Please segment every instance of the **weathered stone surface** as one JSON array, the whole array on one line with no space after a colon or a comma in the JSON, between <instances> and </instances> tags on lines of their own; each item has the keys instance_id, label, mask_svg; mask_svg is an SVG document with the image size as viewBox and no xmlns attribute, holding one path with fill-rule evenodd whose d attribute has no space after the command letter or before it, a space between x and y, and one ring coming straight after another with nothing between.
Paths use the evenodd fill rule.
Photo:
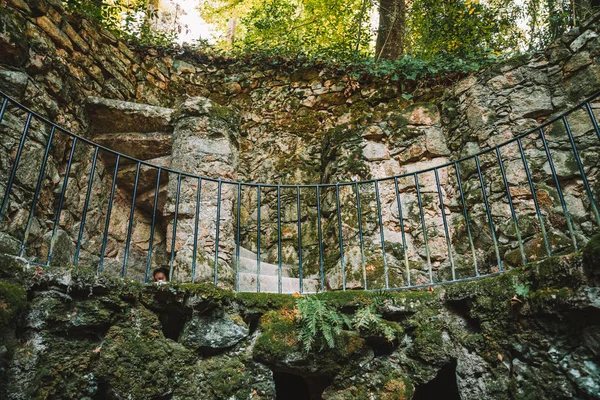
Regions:
<instances>
[{"instance_id":1,"label":"weathered stone surface","mask_svg":"<svg viewBox=\"0 0 600 400\"><path fill-rule=\"evenodd\" d=\"M211 316L196 316L186 323L178 341L188 348L204 350L211 349L222 349L232 347L248 336L249 332L247 325L238 317L235 319L228 315L221 316L217 315Z\"/></svg>"},{"instance_id":2,"label":"weathered stone surface","mask_svg":"<svg viewBox=\"0 0 600 400\"><path fill-rule=\"evenodd\" d=\"M18 254L20 247L20 242L16 239L4 232L0 232L0 253L5 254L13 254L11 255Z\"/></svg>"},{"instance_id":3,"label":"weathered stone surface","mask_svg":"<svg viewBox=\"0 0 600 400\"><path fill-rule=\"evenodd\" d=\"M580 50L588 41L599 36L598 35L597 33L591 30L587 30L582 34L575 39L570 45L570 49L574 52L576 52Z\"/></svg>"},{"instance_id":4,"label":"weathered stone surface","mask_svg":"<svg viewBox=\"0 0 600 400\"><path fill-rule=\"evenodd\" d=\"M29 48L25 30L26 22L25 18L18 13L11 12L3 6L0 10L0 43L2 47L2 52L0 52L0 62L9 66L20 67L26 62L28 55Z\"/></svg>"},{"instance_id":5,"label":"weathered stone surface","mask_svg":"<svg viewBox=\"0 0 600 400\"><path fill-rule=\"evenodd\" d=\"M0 395L8 399L49 397L66 398L75 391L91 398L102 397L148 399L169 396L175 399L278 398L290 387L280 387L280 370L305 379L310 392L324 398L345 399L364 398L387 399L413 398L441 373L457 383L446 388L447 393L467 399L550 398L598 397L598 363L600 330L597 323L598 277L592 273L600 256L598 235L582 252L554 258L493 277L436 288L433 292L411 291L375 295L359 291L321 294L311 299L332 312L352 319L369 307L394 333L394 340L386 340L381 331L347 327L332 336L336 346L329 348L320 327L312 337L316 345L306 351L300 335L295 297L266 294L233 295L209 285L143 285L95 273L91 268L38 268L13 261L0 263L0 276L15 283L0 282L0 298L4 308L18 305L19 301L9 301L10 295L18 286L24 315L0 326L0 336L9 355L0 360L6 372L0 381ZM244 319L254 320L253 335ZM17 331L24 342L13 340Z\"/></svg>"},{"instance_id":6,"label":"weathered stone surface","mask_svg":"<svg viewBox=\"0 0 600 400\"><path fill-rule=\"evenodd\" d=\"M49 250L51 250L52 257L50 261L51 265L60 266L68 265L72 263L75 250L74 246L68 233L62 229L58 229L54 238L51 231L44 235L44 240Z\"/></svg>"},{"instance_id":7,"label":"weathered stone surface","mask_svg":"<svg viewBox=\"0 0 600 400\"><path fill-rule=\"evenodd\" d=\"M511 94L509 98L513 115L517 117L532 118L550 114L553 110L550 91L548 88L534 86L515 91Z\"/></svg>"},{"instance_id":8,"label":"weathered stone surface","mask_svg":"<svg viewBox=\"0 0 600 400\"><path fill-rule=\"evenodd\" d=\"M92 123L91 128L94 133L104 133L108 132L112 133L123 132L171 132L173 128L171 120L174 110L169 108L159 107L136 103L108 99L96 97L88 97L86 107Z\"/></svg>"},{"instance_id":9,"label":"weathered stone surface","mask_svg":"<svg viewBox=\"0 0 600 400\"><path fill-rule=\"evenodd\" d=\"M173 136L169 133L159 132L145 132L141 133L135 132L121 132L117 133L99 134L93 137L95 142L113 150L141 160L148 160L166 156L172 153ZM116 159L111 155L105 155L107 165L114 165ZM123 159L122 163L128 163L128 159Z\"/></svg>"},{"instance_id":10,"label":"weathered stone surface","mask_svg":"<svg viewBox=\"0 0 600 400\"><path fill-rule=\"evenodd\" d=\"M67 49L72 52L73 51L73 47L72 43L67 35L58 28L49 18L45 16L41 16L36 19L36 24L44 30L56 44Z\"/></svg>"},{"instance_id":11,"label":"weathered stone surface","mask_svg":"<svg viewBox=\"0 0 600 400\"><path fill-rule=\"evenodd\" d=\"M28 81L28 75L23 72L17 71L4 70L0 70L0 81L3 91L9 95L17 99L22 99L25 93Z\"/></svg>"},{"instance_id":12,"label":"weathered stone surface","mask_svg":"<svg viewBox=\"0 0 600 400\"><path fill-rule=\"evenodd\" d=\"M381 77L349 83L348 76L327 70L288 72L285 67L248 64L244 61L207 59L199 63L197 54L133 50L90 22L65 17L57 1L47 1L48 13L26 20L20 16L32 8L16 0L0 10L0 17L19 22L3 54L12 57L15 46L28 50L22 52L27 80L17 77L15 90L40 113L80 135L90 132L115 149L143 158L171 155L180 170L239 181L299 184L335 182L384 177L431 167L494 146L545 121L549 115L557 115L600 88L597 59L597 27L574 30L547 52L516 58L463 79L445 90L421 88L413 93L414 103L401 98L396 85ZM560 182L569 201L578 242L584 242L594 230L593 220L564 129L548 127L548 140L559 171ZM4 229L19 238L27 222L29 205L48 132L35 128L28 138L11 196ZM511 190L530 259L542 257L534 205L515 143L501 149ZM28 257L44 257L40 236L52 228L53 217L68 150L68 143L56 139L36 215L27 249ZM474 160L465 160L459 166L478 258L483 270L494 268L493 243ZM91 262L98 261L115 158L100 152L81 253ZM432 171L418 176L434 278L448 279L450 269L435 177ZM548 232L568 231L542 146L533 134L523 142ZM105 259L110 271L121 273L135 168L122 157ZM421 217L412 175L400 181L409 267L414 281L429 282ZM516 249L501 177L493 152L480 156L483 178L503 255L511 258ZM439 170L445 211L459 268L474 274L468 246L461 199L453 166ZM177 234L174 241L176 277L190 278L193 257L196 181L185 178L182 183ZM393 284L406 284L399 261L405 259L393 180L379 183L384 239L391 244L387 260ZM213 280L218 185L204 180L201 203L197 278ZM136 279L142 271L153 211L155 172L142 170L134 221L134 245L129 256ZM363 227L371 288L384 283L377 210L372 184L362 185ZM356 288L363 286L354 192L347 187L341 189L342 240L347 250L347 283ZM88 181L90 153L81 153L74 164L60 225L72 240L76 240ZM218 278L233 286L232 252L235 242L236 187L223 184L218 263ZM335 194L330 189L322 189L321 218L326 247L325 268L332 287L341 286ZM161 238L152 261L170 259L175 200L175 180L162 173L157 212L156 236ZM316 273L319 265L315 189L301 189L301 222L305 273ZM277 263L276 193L273 188L261 187L261 253L267 263ZM598 154L595 135L584 111L569 117L594 191L597 184L595 164ZM297 265L299 258L295 194L282 192L283 228L282 254L286 262ZM0 151L0 177L7 178L23 127L23 114L6 115L0 128L6 139ZM249 248L256 245L256 191L243 188L240 207L241 243ZM569 238L559 232L553 238L553 252L567 250ZM88 95L137 102L108 104L94 100L86 107ZM179 123L181 143L171 146L166 135ZM183 93L212 99L182 98ZM180 115L171 111L183 102ZM145 130L153 140L142 140ZM142 103L165 107L146 107Z\"/></svg>"},{"instance_id":13,"label":"weathered stone surface","mask_svg":"<svg viewBox=\"0 0 600 400\"><path fill-rule=\"evenodd\" d=\"M384 160L389 159L389 153L386 146L381 143L371 142L367 142L362 151L364 158L369 161L380 161Z\"/></svg>"}]
</instances>

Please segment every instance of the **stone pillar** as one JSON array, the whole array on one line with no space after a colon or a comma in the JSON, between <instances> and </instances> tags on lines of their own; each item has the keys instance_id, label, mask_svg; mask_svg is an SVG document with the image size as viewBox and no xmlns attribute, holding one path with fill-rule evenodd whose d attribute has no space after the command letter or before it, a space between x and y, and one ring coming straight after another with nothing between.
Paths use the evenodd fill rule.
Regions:
<instances>
[{"instance_id":1,"label":"stone pillar","mask_svg":"<svg viewBox=\"0 0 600 400\"><path fill-rule=\"evenodd\" d=\"M240 119L237 113L201 97L192 97L184 101L176 110L171 166L176 170L206 177L237 180L239 124ZM177 188L177 176L170 173L169 180L168 199L165 207L167 242L169 257L174 250L174 273L172 278L176 281L190 281L192 271L198 179L183 176L181 181L175 247L171 249ZM198 224L195 282L213 282L214 272L218 183L202 180L200 210ZM218 277L219 286L232 288L234 276L231 261L235 246L234 211L234 203L237 197L237 187L230 184L223 184L221 190L221 204L219 230Z\"/></svg>"}]
</instances>

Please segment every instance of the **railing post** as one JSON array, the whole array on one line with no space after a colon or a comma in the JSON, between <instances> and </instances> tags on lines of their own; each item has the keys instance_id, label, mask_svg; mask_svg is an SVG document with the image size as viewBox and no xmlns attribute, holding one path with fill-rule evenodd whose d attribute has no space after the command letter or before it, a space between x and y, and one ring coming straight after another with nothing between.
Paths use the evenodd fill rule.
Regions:
<instances>
[{"instance_id":1,"label":"railing post","mask_svg":"<svg viewBox=\"0 0 600 400\"><path fill-rule=\"evenodd\" d=\"M481 171L479 156L475 155L474 157L475 159L478 175L484 201L484 203L488 219L490 230L492 237L498 265L500 271L502 272L503 268L502 261L500 256L498 244L494 225L487 195L486 190Z\"/></svg>"},{"instance_id":2,"label":"railing post","mask_svg":"<svg viewBox=\"0 0 600 400\"><path fill-rule=\"evenodd\" d=\"M361 255L361 263L363 275L364 287L365 290L368 290L368 283L367 278L365 257L364 250L364 243L362 221L361 201L360 194L360 188L358 183L355 184L357 210L358 223L359 240Z\"/></svg>"},{"instance_id":3,"label":"railing post","mask_svg":"<svg viewBox=\"0 0 600 400\"><path fill-rule=\"evenodd\" d=\"M317 185L316 190L317 212L318 239L319 245L319 260L320 280L321 292L324 292L325 284L324 268L323 251L322 229L321 212L321 202L320 185Z\"/></svg>"},{"instance_id":4,"label":"railing post","mask_svg":"<svg viewBox=\"0 0 600 400\"><path fill-rule=\"evenodd\" d=\"M281 188L278 184L277 189L277 229L278 263L278 293L282 293L282 255L281 232Z\"/></svg>"},{"instance_id":5,"label":"railing post","mask_svg":"<svg viewBox=\"0 0 600 400\"><path fill-rule=\"evenodd\" d=\"M113 202L114 198L119 165L120 161L120 154L117 154L114 173L111 188L111 193L109 198L107 214L103 236L101 248L99 264L97 273L101 273L103 269L104 254L105 252L110 224L111 215Z\"/></svg>"},{"instance_id":6,"label":"railing post","mask_svg":"<svg viewBox=\"0 0 600 400\"><path fill-rule=\"evenodd\" d=\"M339 242L340 256L341 269L342 279L342 289L346 290L345 262L344 257L343 239L342 222L340 202L339 188L339 184L335 184L336 196L336 204L338 223Z\"/></svg>"},{"instance_id":7,"label":"railing post","mask_svg":"<svg viewBox=\"0 0 600 400\"><path fill-rule=\"evenodd\" d=\"M4 196L0 208L0 223L1 223L5 214L8 204L10 194L16 173L19 163L21 155L33 115L31 112L28 115L22 135L18 146L16 155L14 163L10 173L9 178ZM6 99L2 110L4 113Z\"/></svg>"},{"instance_id":8,"label":"railing post","mask_svg":"<svg viewBox=\"0 0 600 400\"><path fill-rule=\"evenodd\" d=\"M303 292L303 275L302 252L302 240L301 217L301 207L300 200L301 202L300 191L300 186L296 186L297 202L297 217L298 219L297 223L298 243L298 252L299 262L298 260L299 268L299 293L302 294Z\"/></svg>"},{"instance_id":9,"label":"railing post","mask_svg":"<svg viewBox=\"0 0 600 400\"><path fill-rule=\"evenodd\" d=\"M4 118L5 113L8 103L9 99L6 97L5 97L2 103L2 105L0 109L0 124L3 120L3 116Z\"/></svg>"},{"instance_id":10,"label":"railing post","mask_svg":"<svg viewBox=\"0 0 600 400\"><path fill-rule=\"evenodd\" d=\"M467 207L465 199L463 187L459 169L458 162L453 163L456 175L459 190L465 221L467 231L471 250L473 258L475 272L477 277L480 276L474 244L473 237L471 230Z\"/></svg>"},{"instance_id":11,"label":"railing post","mask_svg":"<svg viewBox=\"0 0 600 400\"><path fill-rule=\"evenodd\" d=\"M444 201L441 188L438 170L437 167L434 171L437 189L439 200L445 235L446 242L447 246L449 259L451 267L452 275L452 281L456 280L456 274L451 245L448 227L445 211Z\"/></svg>"},{"instance_id":12,"label":"railing post","mask_svg":"<svg viewBox=\"0 0 600 400\"><path fill-rule=\"evenodd\" d=\"M155 192L151 225L149 240L148 256L146 270L145 279L145 283L149 282L150 271L151 267L153 248L153 244L155 227L157 208L159 197L160 183L162 168L158 166L157 171L157 176L155 190ZM171 277L168 278L171 279Z\"/></svg>"},{"instance_id":13,"label":"railing post","mask_svg":"<svg viewBox=\"0 0 600 400\"><path fill-rule=\"evenodd\" d=\"M503 181L506 191L507 198L509 205L513 222L515 227L515 231L518 239L518 242L524 266L527 266L527 260L519 227L517 217L515 212L509 185L506 175L503 161L499 147L496 147L496 154L499 164Z\"/></svg>"},{"instance_id":14,"label":"railing post","mask_svg":"<svg viewBox=\"0 0 600 400\"><path fill-rule=\"evenodd\" d=\"M197 249L199 222L201 207L201 196L202 182L202 178L198 177L197 179L196 208L196 212L194 224L194 237L192 261L192 283L195 283L196 268L197 258ZM237 285L236 288L237 291Z\"/></svg>"},{"instance_id":15,"label":"railing post","mask_svg":"<svg viewBox=\"0 0 600 400\"><path fill-rule=\"evenodd\" d=\"M261 288L260 287L260 274L261 262L260 258L261 254L261 195L261 185L258 185L257 188L257 292L260 292Z\"/></svg>"},{"instance_id":16,"label":"railing post","mask_svg":"<svg viewBox=\"0 0 600 400\"><path fill-rule=\"evenodd\" d=\"M57 213L50 242L48 255L47 256L46 265L50 265L51 260L54 246L54 242L60 221L64 200L66 193L66 189L68 184L70 172L77 143L77 137L74 137L66 169L61 192Z\"/></svg>"},{"instance_id":17,"label":"railing post","mask_svg":"<svg viewBox=\"0 0 600 400\"><path fill-rule=\"evenodd\" d=\"M236 241L236 273L235 290L239 292L239 279L240 257L240 245L241 247L240 241L241 219L241 184L237 182L237 212Z\"/></svg>"},{"instance_id":18,"label":"railing post","mask_svg":"<svg viewBox=\"0 0 600 400\"><path fill-rule=\"evenodd\" d=\"M177 175L177 179L176 200L175 204L173 225L171 243L171 253L169 267L169 278L172 282L173 280L174 263L176 240L177 230L178 214L180 198L181 182L182 177L182 173L180 171Z\"/></svg>"},{"instance_id":19,"label":"railing post","mask_svg":"<svg viewBox=\"0 0 600 400\"><path fill-rule=\"evenodd\" d=\"M79 255L82 244L83 235L85 226L91 193L95 171L99 149L99 147L95 146L94 155L92 161L86 194L82 215L76 248L74 259L74 265L78 265L79 259Z\"/></svg>"},{"instance_id":20,"label":"railing post","mask_svg":"<svg viewBox=\"0 0 600 400\"><path fill-rule=\"evenodd\" d=\"M394 177L395 190L399 219L403 245L404 259L407 277L407 286L411 287L411 281L409 264L408 257L408 247L406 243L404 224L402 209L400 193L398 183L398 178Z\"/></svg>"},{"instance_id":21,"label":"railing post","mask_svg":"<svg viewBox=\"0 0 600 400\"><path fill-rule=\"evenodd\" d=\"M378 180L375 180L375 191L377 208L379 227L381 244L383 261L384 271L385 289L389 289L389 280L387 260L386 255L384 234L382 218L381 204L380 197Z\"/></svg>"},{"instance_id":22,"label":"railing post","mask_svg":"<svg viewBox=\"0 0 600 400\"><path fill-rule=\"evenodd\" d=\"M416 190L417 196L420 215L422 227L424 244L425 246L426 255L429 272L430 283L434 284L432 266L429 247L428 242L428 238L427 231L424 214L423 206L419 184L418 176L418 172L413 173Z\"/></svg>"},{"instance_id":23,"label":"railing post","mask_svg":"<svg viewBox=\"0 0 600 400\"><path fill-rule=\"evenodd\" d=\"M571 222L570 215L568 211L564 197L552 158L542 127L538 129L547 158L550 168L557 190L557 191L565 217L575 251L579 250L578 249L577 242L574 230Z\"/></svg>"},{"instance_id":24,"label":"railing post","mask_svg":"<svg viewBox=\"0 0 600 400\"><path fill-rule=\"evenodd\" d=\"M132 232L134 215L135 211L135 206L137 194L137 189L139 181L139 175L141 166L141 162L137 162L135 182L134 183L134 188L132 196L132 201L130 210L130 214L128 226L126 244L122 272L122 278L126 277L127 265L129 254L131 236Z\"/></svg>"},{"instance_id":25,"label":"railing post","mask_svg":"<svg viewBox=\"0 0 600 400\"><path fill-rule=\"evenodd\" d=\"M215 247L214 270L214 285L217 286L218 282L218 261L219 247L220 229L221 207L222 185L222 181L220 180L218 181L217 200L217 213L216 217L215 240Z\"/></svg>"},{"instance_id":26,"label":"railing post","mask_svg":"<svg viewBox=\"0 0 600 400\"><path fill-rule=\"evenodd\" d=\"M43 180L49 154L51 146L55 131L55 127L52 126L47 145L46 146L44 155L38 178L34 195L30 209L25 230L24 237L22 241L19 253L19 257L23 257L25 250L32 221L35 213L35 209L41 188ZM76 265L76 262L73 263Z\"/></svg>"},{"instance_id":27,"label":"railing post","mask_svg":"<svg viewBox=\"0 0 600 400\"><path fill-rule=\"evenodd\" d=\"M532 179L530 171L522 145L521 138L517 138L517 141L521 157L532 196L533 202L534 200L534 205L542 233L543 238L547 252L548 256L552 256L551 248L549 244L544 222L539 205L534 185Z\"/></svg>"},{"instance_id":28,"label":"railing post","mask_svg":"<svg viewBox=\"0 0 600 400\"><path fill-rule=\"evenodd\" d=\"M583 183L587 194L590 201L591 207L597 223L598 227L600 227L600 216L592 193L590 187L583 165L572 134L571 129L566 116L562 116L562 120L565 126L569 139L580 173L582 177Z\"/></svg>"},{"instance_id":29,"label":"railing post","mask_svg":"<svg viewBox=\"0 0 600 400\"><path fill-rule=\"evenodd\" d=\"M597 135L599 140L600 140L600 129L598 125L597 121L594 115L591 107L589 102L586 102L585 105L586 108L591 121L595 131Z\"/></svg>"}]
</instances>

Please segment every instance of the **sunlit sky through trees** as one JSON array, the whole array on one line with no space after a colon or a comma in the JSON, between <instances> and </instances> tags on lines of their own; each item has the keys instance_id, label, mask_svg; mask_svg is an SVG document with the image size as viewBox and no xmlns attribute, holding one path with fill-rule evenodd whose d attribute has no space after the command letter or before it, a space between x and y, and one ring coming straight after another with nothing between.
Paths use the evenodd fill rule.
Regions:
<instances>
[{"instance_id":1,"label":"sunlit sky through trees","mask_svg":"<svg viewBox=\"0 0 600 400\"><path fill-rule=\"evenodd\" d=\"M160 4L161 8L167 10L173 14L177 13L177 19L178 23L182 28L181 32L177 35L177 41L179 44L186 42L190 43L199 39L207 40L212 43L220 35L224 34L224 32L219 32L216 27L205 22L199 14L198 7L207 0L161 0ZM370 25L374 31L377 29L378 17L376 8L372 10L370 17Z\"/></svg>"}]
</instances>

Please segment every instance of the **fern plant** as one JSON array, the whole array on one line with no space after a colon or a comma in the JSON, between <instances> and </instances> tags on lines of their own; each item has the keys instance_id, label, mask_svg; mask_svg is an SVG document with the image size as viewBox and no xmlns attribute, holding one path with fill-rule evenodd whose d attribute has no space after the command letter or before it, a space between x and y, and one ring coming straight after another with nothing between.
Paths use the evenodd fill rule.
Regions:
<instances>
[{"instance_id":1,"label":"fern plant","mask_svg":"<svg viewBox=\"0 0 600 400\"><path fill-rule=\"evenodd\" d=\"M322 351L326 346L331 349L335 348L336 344L336 337L341 334L345 326L351 327L351 322L348 316L341 313L335 308L323 300L313 297L302 297L297 299L296 307L298 311L297 322L299 326L299 339L305 352L309 352L313 349L318 346L318 350Z\"/></svg>"},{"instance_id":2,"label":"fern plant","mask_svg":"<svg viewBox=\"0 0 600 400\"><path fill-rule=\"evenodd\" d=\"M401 328L388 321L384 320L377 310L378 305L375 302L356 311L352 320L352 327L360 332L369 334L370 335L383 336L386 340L390 342L396 339L401 331Z\"/></svg>"}]
</instances>

